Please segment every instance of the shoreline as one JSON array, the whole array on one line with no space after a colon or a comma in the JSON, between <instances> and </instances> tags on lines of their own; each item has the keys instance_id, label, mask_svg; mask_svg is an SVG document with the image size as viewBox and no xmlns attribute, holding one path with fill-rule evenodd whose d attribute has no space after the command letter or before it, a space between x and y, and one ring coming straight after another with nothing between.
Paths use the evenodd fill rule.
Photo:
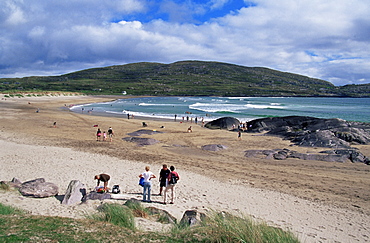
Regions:
<instances>
[{"instance_id":1,"label":"shoreline","mask_svg":"<svg viewBox=\"0 0 370 243\"><path fill-rule=\"evenodd\" d=\"M112 185L116 182L120 184L123 197L141 197L141 189L137 184L137 177L148 163L152 167L152 171L157 175L163 163L174 165L182 178L177 188L178 198L176 204L171 206L158 203L151 205L167 210L179 218L185 209L210 207L245 213L279 227L291 229L305 242L348 242L353 241L368 242L370 237L365 227L370 223L369 187L370 183L369 167L361 164L290 160L276 161L261 159L245 159L243 151L250 149L271 149L289 147L290 143L275 137L247 134L239 141L233 132L206 129L196 125L191 133L187 133L186 129L189 124L170 121L158 121L150 119L148 129L163 131L159 134L144 136L157 139L161 143L141 147L121 139L129 133L143 128L141 123L144 118L126 119L111 117L78 114L62 108L68 102L79 103L107 100L113 97L83 97L35 98L28 104L29 99L0 100L0 121L1 126L0 139L4 152L0 157L4 163L4 169L0 173L0 180L8 181L17 176L23 181L41 176L52 182L57 182L60 187L60 194L64 194L66 188L72 179L79 179L90 188L94 186L93 175L105 172L112 176ZM57 199L51 198L41 200L26 198L21 200L18 196L13 198L2 197L1 202L28 207L36 214L49 215L77 214L76 210L94 210L98 201L85 206L63 207ZM112 142L96 142L94 124L98 124L102 128L112 126L116 134ZM220 152L202 151L201 145L219 143L227 145L228 149ZM366 156L370 156L369 146L358 146ZM294 147L298 151L315 151L319 149ZM157 193L159 185L155 184L153 193ZM57 128L52 127L53 121L57 121ZM39 113L34 112L37 107L41 108ZM156 195L155 200L161 201ZM164 124L165 128L159 128Z\"/></svg>"}]
</instances>

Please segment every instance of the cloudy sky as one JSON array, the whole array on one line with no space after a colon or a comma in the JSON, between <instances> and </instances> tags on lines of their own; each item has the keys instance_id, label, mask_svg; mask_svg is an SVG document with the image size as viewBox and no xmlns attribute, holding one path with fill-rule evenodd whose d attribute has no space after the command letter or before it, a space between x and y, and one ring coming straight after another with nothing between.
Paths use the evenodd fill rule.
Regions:
<instances>
[{"instance_id":1,"label":"cloudy sky","mask_svg":"<svg viewBox=\"0 0 370 243\"><path fill-rule=\"evenodd\" d=\"M0 77L20 77L36 75L57 75L88 68L139 62L152 62L169 63L186 60L218 61L253 67L258 66L296 73L326 80L338 85L370 83L370 0L257 0L253 1L241 0L47 0L0 0Z\"/></svg>"}]
</instances>

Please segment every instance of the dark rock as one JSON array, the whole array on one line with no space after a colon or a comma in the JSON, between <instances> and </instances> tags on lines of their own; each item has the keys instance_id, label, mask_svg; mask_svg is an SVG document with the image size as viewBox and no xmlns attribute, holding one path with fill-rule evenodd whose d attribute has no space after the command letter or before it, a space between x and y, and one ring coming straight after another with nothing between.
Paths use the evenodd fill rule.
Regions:
<instances>
[{"instance_id":1,"label":"dark rock","mask_svg":"<svg viewBox=\"0 0 370 243\"><path fill-rule=\"evenodd\" d=\"M218 151L222 150L227 149L227 147L223 145L217 144L211 144L209 145L205 145L201 147L203 150L212 151Z\"/></svg>"},{"instance_id":2,"label":"dark rock","mask_svg":"<svg viewBox=\"0 0 370 243\"><path fill-rule=\"evenodd\" d=\"M329 130L322 130L314 132L305 134L301 136L298 136L291 140L295 145L309 147L318 147L337 148L350 148L350 143L347 142L338 138L334 135L334 133Z\"/></svg>"},{"instance_id":3,"label":"dark rock","mask_svg":"<svg viewBox=\"0 0 370 243\"><path fill-rule=\"evenodd\" d=\"M238 119L231 117L223 117L209 122L205 124L205 127L211 129L227 129L229 130L237 128L239 126L240 122Z\"/></svg>"},{"instance_id":4,"label":"dark rock","mask_svg":"<svg viewBox=\"0 0 370 243\"><path fill-rule=\"evenodd\" d=\"M325 119L302 116L288 116L286 117L275 117L258 119L248 122L248 132L267 132L266 135L276 135L292 141L295 145L311 147L323 147L349 149L351 144L370 144L370 124L367 123L351 122L340 119Z\"/></svg>"},{"instance_id":5,"label":"dark rock","mask_svg":"<svg viewBox=\"0 0 370 243\"><path fill-rule=\"evenodd\" d=\"M148 145L152 145L161 142L157 140L152 138L145 138L131 137L127 137L122 139L125 141L134 142L138 144L140 146Z\"/></svg>"},{"instance_id":6,"label":"dark rock","mask_svg":"<svg viewBox=\"0 0 370 243\"><path fill-rule=\"evenodd\" d=\"M145 135L151 135L159 133L163 133L161 132L159 132L155 130L143 129L130 133L128 133L128 135L133 136L140 136L144 134Z\"/></svg>"},{"instance_id":7,"label":"dark rock","mask_svg":"<svg viewBox=\"0 0 370 243\"><path fill-rule=\"evenodd\" d=\"M72 180L69 184L62 202L62 204L69 205L77 203L80 203L85 195L86 195L86 188L84 184L77 180Z\"/></svg>"},{"instance_id":8,"label":"dark rock","mask_svg":"<svg viewBox=\"0 0 370 243\"><path fill-rule=\"evenodd\" d=\"M245 157L252 157L264 159L273 159L275 154L278 153L279 150L247 150L249 151L245 151Z\"/></svg>"},{"instance_id":9,"label":"dark rock","mask_svg":"<svg viewBox=\"0 0 370 243\"><path fill-rule=\"evenodd\" d=\"M107 193L99 193L94 191L92 192L91 192L84 196L82 200L84 202L88 200L98 200L111 199L111 195Z\"/></svg>"},{"instance_id":10,"label":"dark rock","mask_svg":"<svg viewBox=\"0 0 370 243\"><path fill-rule=\"evenodd\" d=\"M334 154L319 154L301 153L293 153L289 155L289 158L296 158L304 160L314 160L318 161L335 162L346 162L348 158L345 156Z\"/></svg>"},{"instance_id":11,"label":"dark rock","mask_svg":"<svg viewBox=\"0 0 370 243\"><path fill-rule=\"evenodd\" d=\"M273 158L277 160L283 160L287 159L289 150L284 150L286 149L282 150L281 150L274 154L273 153Z\"/></svg>"},{"instance_id":12,"label":"dark rock","mask_svg":"<svg viewBox=\"0 0 370 243\"><path fill-rule=\"evenodd\" d=\"M356 149L338 149L340 150L336 150L322 151L322 153L333 154L335 154L346 157L348 159L352 162L357 163L362 163L369 164L370 162L369 158L368 158Z\"/></svg>"},{"instance_id":13,"label":"dark rock","mask_svg":"<svg viewBox=\"0 0 370 243\"><path fill-rule=\"evenodd\" d=\"M58 193L58 187L54 184L49 182L45 182L45 178L39 178L37 179L22 183L20 188L19 189L20 193L24 196L28 196L38 198L43 198L47 197L56 196Z\"/></svg>"},{"instance_id":14,"label":"dark rock","mask_svg":"<svg viewBox=\"0 0 370 243\"><path fill-rule=\"evenodd\" d=\"M193 226L198 224L207 216L203 213L199 212L196 210L188 210L186 211L185 211L182 218L180 222L180 224L184 224L186 225Z\"/></svg>"},{"instance_id":15,"label":"dark rock","mask_svg":"<svg viewBox=\"0 0 370 243\"><path fill-rule=\"evenodd\" d=\"M295 158L305 160L312 160L332 162L345 162L349 160L352 162L357 162L361 163L370 164L370 160L356 149L348 149L332 150L322 151L318 153L300 153L286 149L278 149L276 150L251 150L245 151L245 157L251 157L263 159L272 159L283 160L289 158Z\"/></svg>"}]
</instances>

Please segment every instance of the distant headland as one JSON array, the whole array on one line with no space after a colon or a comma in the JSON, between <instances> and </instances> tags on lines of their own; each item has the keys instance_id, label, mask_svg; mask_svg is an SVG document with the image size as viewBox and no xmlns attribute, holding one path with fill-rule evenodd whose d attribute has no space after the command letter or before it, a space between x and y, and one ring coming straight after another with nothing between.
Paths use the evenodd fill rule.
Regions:
<instances>
[{"instance_id":1,"label":"distant headland","mask_svg":"<svg viewBox=\"0 0 370 243\"><path fill-rule=\"evenodd\" d=\"M327 81L291 73L284 72L262 67L250 67L218 62L192 61L182 61L169 64L146 62L136 63L83 70L58 76L39 76L19 78L0 78L0 92L5 93L24 91L44 91L77 92L89 95L140 95L163 96L216 96L237 97L241 96L260 97L370 97L370 84L335 86Z\"/></svg>"}]
</instances>

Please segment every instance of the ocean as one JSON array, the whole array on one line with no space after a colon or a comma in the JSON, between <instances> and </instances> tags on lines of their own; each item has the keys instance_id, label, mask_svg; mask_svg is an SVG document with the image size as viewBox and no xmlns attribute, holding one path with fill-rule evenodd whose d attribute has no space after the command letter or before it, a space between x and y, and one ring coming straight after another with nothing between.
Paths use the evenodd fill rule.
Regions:
<instances>
[{"instance_id":1,"label":"ocean","mask_svg":"<svg viewBox=\"0 0 370 243\"><path fill-rule=\"evenodd\" d=\"M175 115L180 119L188 117L193 118L197 117L202 118L206 121L213 120L217 118L228 116L237 118L242 122L248 121L259 118L270 117L295 116L309 116L319 118L339 118L349 121L370 122L370 98L353 98L291 97L144 97L138 98L119 99L111 102L76 105L70 108L74 112L96 113L109 115L124 116L128 114L136 116L155 118L174 119Z\"/></svg>"}]
</instances>

